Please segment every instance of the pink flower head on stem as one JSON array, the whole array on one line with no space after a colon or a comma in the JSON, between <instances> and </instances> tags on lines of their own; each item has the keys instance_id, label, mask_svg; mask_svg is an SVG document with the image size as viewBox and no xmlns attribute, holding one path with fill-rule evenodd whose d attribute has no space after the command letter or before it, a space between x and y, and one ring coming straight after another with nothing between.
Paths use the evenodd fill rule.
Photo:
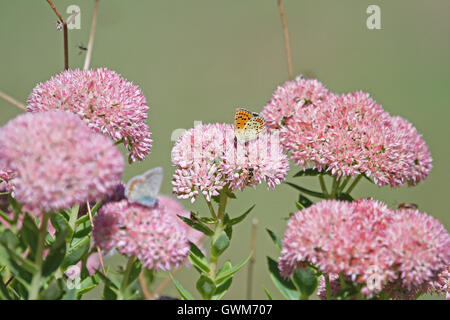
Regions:
<instances>
[{"instance_id":1,"label":"pink flower head on stem","mask_svg":"<svg viewBox=\"0 0 450 320\"><path fill-rule=\"evenodd\" d=\"M15 198L30 210L37 213L43 211L51 212L72 207L73 205L83 203L87 201L97 201L110 193L120 180L124 165L123 158L119 151L113 144L111 140L100 134L94 132L81 120L73 114L61 111L22 114L10 121L0 129L0 158L16 175L13 180Z\"/></svg>"},{"instance_id":2,"label":"pink flower head on stem","mask_svg":"<svg viewBox=\"0 0 450 320\"><path fill-rule=\"evenodd\" d=\"M190 130L178 139L172 151L172 162L177 168L173 177L173 191L179 198L186 199L190 198L193 203L199 194L205 196L206 200L211 202L211 197L219 195L219 191L227 184L231 190L242 190L247 186L255 186L265 181L269 187L273 189L285 179L289 166L287 158L280 147L277 134L263 132L256 139L243 143L235 142L234 130L232 125L221 123L200 125Z\"/></svg>"},{"instance_id":3,"label":"pink flower head on stem","mask_svg":"<svg viewBox=\"0 0 450 320\"><path fill-rule=\"evenodd\" d=\"M143 266L156 271L161 270L165 271L176 268L184 262L190 250L186 229L177 223L174 223L174 219L171 213L167 213L165 207L158 205L152 208L123 200L118 202L111 202L101 207L95 220L94 235L95 242L105 251L109 251L115 249L120 253L128 257L135 256L143 262Z\"/></svg>"},{"instance_id":4,"label":"pink flower head on stem","mask_svg":"<svg viewBox=\"0 0 450 320\"><path fill-rule=\"evenodd\" d=\"M139 87L123 78L120 74L105 68L87 70L67 70L36 86L29 96L27 110L31 112L49 111L55 109L69 111L77 115L87 123L89 127L108 136L116 142L123 142L129 153L129 162L142 161L150 152L152 143L151 134L146 123L148 106L146 104L146 99Z\"/></svg>"}]
</instances>

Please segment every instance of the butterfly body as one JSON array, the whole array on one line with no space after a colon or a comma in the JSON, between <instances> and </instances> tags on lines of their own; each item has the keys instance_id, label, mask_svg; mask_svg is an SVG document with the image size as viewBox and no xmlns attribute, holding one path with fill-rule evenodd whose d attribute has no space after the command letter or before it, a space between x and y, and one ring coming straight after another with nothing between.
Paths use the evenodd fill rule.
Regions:
<instances>
[{"instance_id":1,"label":"butterfly body","mask_svg":"<svg viewBox=\"0 0 450 320\"><path fill-rule=\"evenodd\" d=\"M238 142L244 142L255 139L265 128L265 122L264 118L257 113L251 112L246 109L242 108L238 108L235 112L234 121L234 129L235 137Z\"/></svg>"},{"instance_id":2,"label":"butterfly body","mask_svg":"<svg viewBox=\"0 0 450 320\"><path fill-rule=\"evenodd\" d=\"M157 197L162 183L163 175L163 170L160 166L147 171L144 174L133 177L127 184L125 190L125 195L128 201L138 203L148 207L154 207L157 203Z\"/></svg>"}]
</instances>

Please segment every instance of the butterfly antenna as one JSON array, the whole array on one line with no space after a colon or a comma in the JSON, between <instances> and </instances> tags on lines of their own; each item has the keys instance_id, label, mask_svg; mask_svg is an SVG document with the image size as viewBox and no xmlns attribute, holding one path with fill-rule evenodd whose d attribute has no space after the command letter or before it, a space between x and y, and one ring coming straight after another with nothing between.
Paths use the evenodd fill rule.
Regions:
<instances>
[{"instance_id":1,"label":"butterfly antenna","mask_svg":"<svg viewBox=\"0 0 450 320\"><path fill-rule=\"evenodd\" d=\"M106 271L105 269L104 262L101 250L99 246L97 244L96 247L99 257L103 273L106 275ZM91 225L92 230L94 230L94 224L92 215L90 205L88 200L86 203L89 217Z\"/></svg>"}]
</instances>

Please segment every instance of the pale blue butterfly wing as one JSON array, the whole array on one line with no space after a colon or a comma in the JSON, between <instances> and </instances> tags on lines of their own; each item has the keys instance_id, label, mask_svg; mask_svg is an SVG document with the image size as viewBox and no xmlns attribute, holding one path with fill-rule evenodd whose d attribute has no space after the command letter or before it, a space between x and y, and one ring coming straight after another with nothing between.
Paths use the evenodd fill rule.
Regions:
<instances>
[{"instance_id":1,"label":"pale blue butterfly wing","mask_svg":"<svg viewBox=\"0 0 450 320\"><path fill-rule=\"evenodd\" d=\"M133 177L127 184L125 190L125 195L130 202L136 202L149 207L153 207L157 202L157 197L162 183L163 175L163 170L160 166L147 171L144 174Z\"/></svg>"}]
</instances>

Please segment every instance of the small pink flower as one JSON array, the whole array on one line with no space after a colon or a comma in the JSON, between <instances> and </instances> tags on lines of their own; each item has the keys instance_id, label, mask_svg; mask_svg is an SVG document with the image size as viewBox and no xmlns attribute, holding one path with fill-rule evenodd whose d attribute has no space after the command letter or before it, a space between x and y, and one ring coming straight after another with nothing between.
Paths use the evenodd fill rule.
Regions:
<instances>
[{"instance_id":1,"label":"small pink flower","mask_svg":"<svg viewBox=\"0 0 450 320\"><path fill-rule=\"evenodd\" d=\"M77 115L87 123L89 127L108 136L115 142L123 142L129 153L129 161L133 162L137 160L142 161L150 152L152 143L151 134L146 123L148 106L146 104L146 99L138 86L128 81L115 72L104 68L88 70L67 70L36 86L29 96L27 110L31 112L37 112L53 110L62 110L69 111Z\"/></svg>"}]
</instances>

